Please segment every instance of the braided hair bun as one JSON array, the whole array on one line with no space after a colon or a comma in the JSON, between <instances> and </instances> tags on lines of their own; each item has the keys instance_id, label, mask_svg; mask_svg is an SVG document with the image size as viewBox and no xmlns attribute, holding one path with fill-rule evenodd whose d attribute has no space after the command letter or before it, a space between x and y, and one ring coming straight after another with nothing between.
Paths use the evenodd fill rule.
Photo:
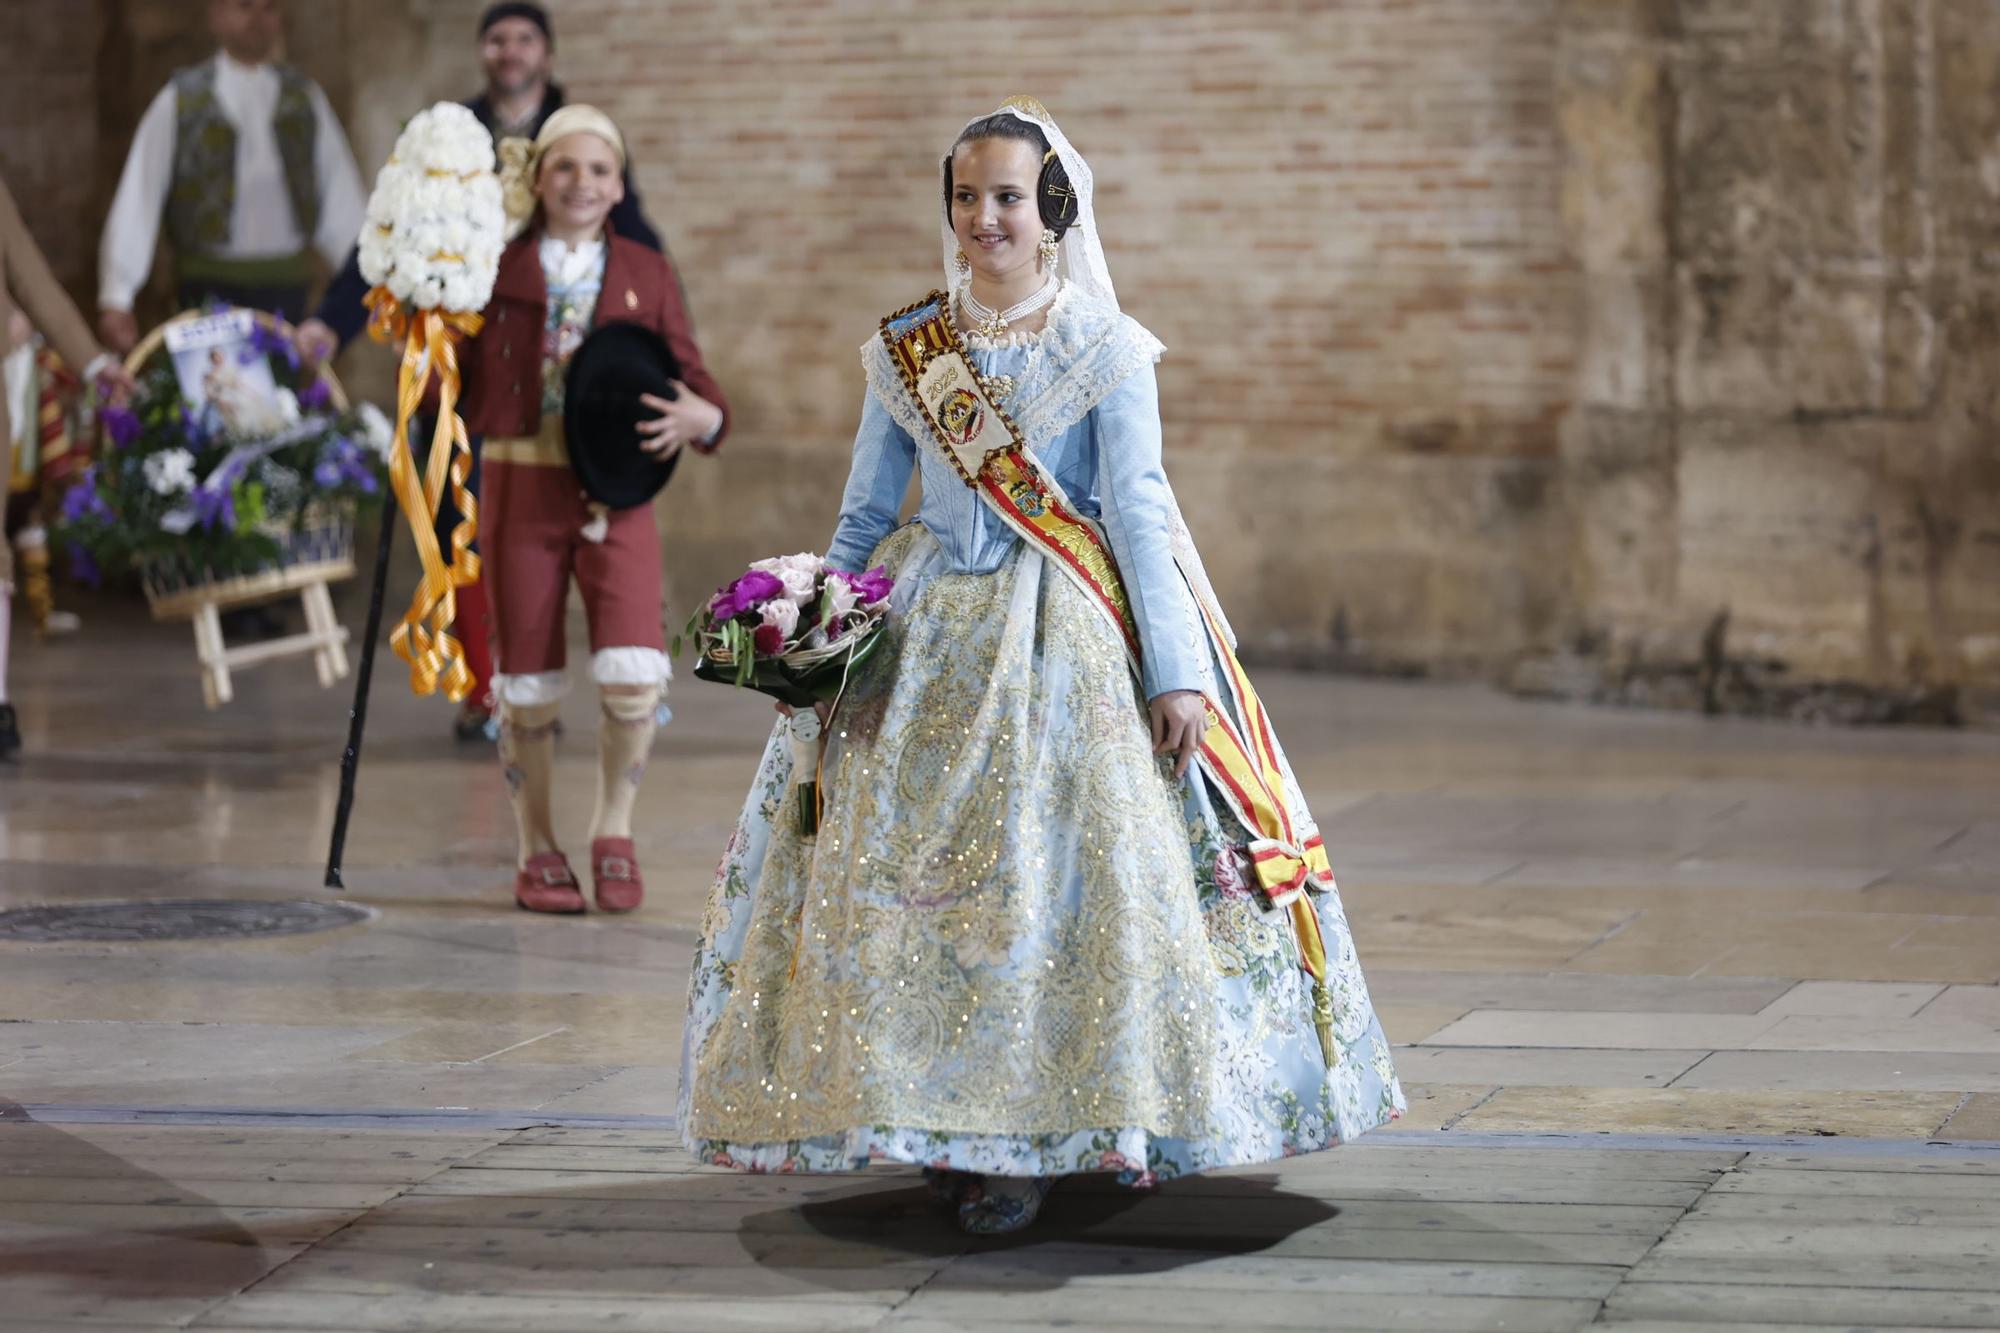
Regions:
<instances>
[{"instance_id":1,"label":"braided hair bun","mask_svg":"<svg viewBox=\"0 0 2000 1333\"><path fill-rule=\"evenodd\" d=\"M1038 211L1043 224L1060 240L1077 217L1078 201L1062 163L1039 126L1007 112L998 112L969 124L953 144L952 152L964 144L993 139L1005 139L1028 143L1041 155L1042 165L1037 188ZM954 186L952 155L947 153L943 166L943 203L948 223Z\"/></svg>"}]
</instances>

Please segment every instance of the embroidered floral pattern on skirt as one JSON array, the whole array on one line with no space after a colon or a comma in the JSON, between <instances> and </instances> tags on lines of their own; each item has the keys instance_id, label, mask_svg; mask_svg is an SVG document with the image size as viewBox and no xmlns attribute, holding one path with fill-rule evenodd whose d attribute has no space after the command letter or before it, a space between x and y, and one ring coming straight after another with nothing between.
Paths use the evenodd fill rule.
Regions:
<instances>
[{"instance_id":1,"label":"embroidered floral pattern on skirt","mask_svg":"<svg viewBox=\"0 0 2000 1333\"><path fill-rule=\"evenodd\" d=\"M1156 1178L1323 1148L1384 1123L1404 1105L1335 893L1318 898L1336 1000L1339 1060L1325 1069L1288 921L1250 890L1241 850L1249 836L1197 780L1177 785L1151 747L1145 708L1116 634L1077 588L1024 546L992 574L952 574L933 536L915 524L890 536L875 555L897 578L887 641L856 675L829 738L819 838L801 838L789 816L790 748L775 730L718 873L695 958L683 1066L682 1125L702 1160L761 1170L847 1170L872 1160L904 1161L1005 1176L1106 1170Z\"/></svg>"}]
</instances>

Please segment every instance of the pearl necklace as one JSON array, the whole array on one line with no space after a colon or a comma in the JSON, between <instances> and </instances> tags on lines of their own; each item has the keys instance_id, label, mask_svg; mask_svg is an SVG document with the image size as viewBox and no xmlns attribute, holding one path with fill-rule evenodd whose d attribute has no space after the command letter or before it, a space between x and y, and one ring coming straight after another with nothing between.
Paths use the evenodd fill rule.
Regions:
<instances>
[{"instance_id":1,"label":"pearl necklace","mask_svg":"<svg viewBox=\"0 0 2000 1333\"><path fill-rule=\"evenodd\" d=\"M1026 317L1052 303L1061 288L1060 279L1052 273L1042 287L1025 299L1002 311L996 311L977 299L972 293L969 282L960 294L961 309L968 320L975 326L974 331L981 336L995 338L1005 335L1010 323Z\"/></svg>"}]
</instances>

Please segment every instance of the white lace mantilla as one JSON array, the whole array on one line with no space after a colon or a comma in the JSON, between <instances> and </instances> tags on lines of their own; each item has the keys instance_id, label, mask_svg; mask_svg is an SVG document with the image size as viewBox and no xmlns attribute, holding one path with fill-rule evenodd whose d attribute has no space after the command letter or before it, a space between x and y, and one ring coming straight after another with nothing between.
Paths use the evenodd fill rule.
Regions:
<instances>
[{"instance_id":1,"label":"white lace mantilla","mask_svg":"<svg viewBox=\"0 0 2000 1333\"><path fill-rule=\"evenodd\" d=\"M1141 367L1158 362L1165 345L1133 318L1067 284L1051 306L1043 330L989 341L988 346L1027 346L1032 349L1006 407L1031 449L1075 425ZM879 332L860 347L868 389L896 423L921 447L942 453L931 428L905 385ZM1172 506L1170 540L1177 562L1198 600L1208 608L1232 650L1238 642L1211 585L1176 499ZM978 347L982 340L968 339L969 347Z\"/></svg>"},{"instance_id":2,"label":"white lace mantilla","mask_svg":"<svg viewBox=\"0 0 2000 1333\"><path fill-rule=\"evenodd\" d=\"M1140 367L1159 361L1165 346L1138 322L1066 285L1051 308L1042 331L992 340L968 339L970 347L1030 347L1033 351L1006 406L1031 448L1063 432L1083 418ZM894 421L921 444L931 441L931 429L906 389L880 334L863 343L861 354L869 388Z\"/></svg>"}]
</instances>

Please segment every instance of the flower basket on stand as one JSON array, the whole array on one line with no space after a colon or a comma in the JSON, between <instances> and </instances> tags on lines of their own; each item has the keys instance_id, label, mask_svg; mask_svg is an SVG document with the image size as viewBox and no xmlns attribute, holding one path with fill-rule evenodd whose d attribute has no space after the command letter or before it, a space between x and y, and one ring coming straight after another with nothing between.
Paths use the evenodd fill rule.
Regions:
<instances>
[{"instance_id":1,"label":"flower basket on stand","mask_svg":"<svg viewBox=\"0 0 2000 1333\"><path fill-rule=\"evenodd\" d=\"M326 368L306 383L282 325L262 312L220 308L183 314L154 330L126 361L140 386L132 405L100 413L106 441L95 462L64 498L58 531L80 573L89 578L98 566L129 567L139 575L155 619L191 621L205 702L211 709L233 698L232 670L288 656L311 655L323 688L347 675L346 633L335 617L328 585L354 575L354 526L359 508L379 500L385 485L389 423L369 404L352 411L336 378ZM222 611L292 597L300 598L306 631L233 648L223 640Z\"/></svg>"}]
</instances>

